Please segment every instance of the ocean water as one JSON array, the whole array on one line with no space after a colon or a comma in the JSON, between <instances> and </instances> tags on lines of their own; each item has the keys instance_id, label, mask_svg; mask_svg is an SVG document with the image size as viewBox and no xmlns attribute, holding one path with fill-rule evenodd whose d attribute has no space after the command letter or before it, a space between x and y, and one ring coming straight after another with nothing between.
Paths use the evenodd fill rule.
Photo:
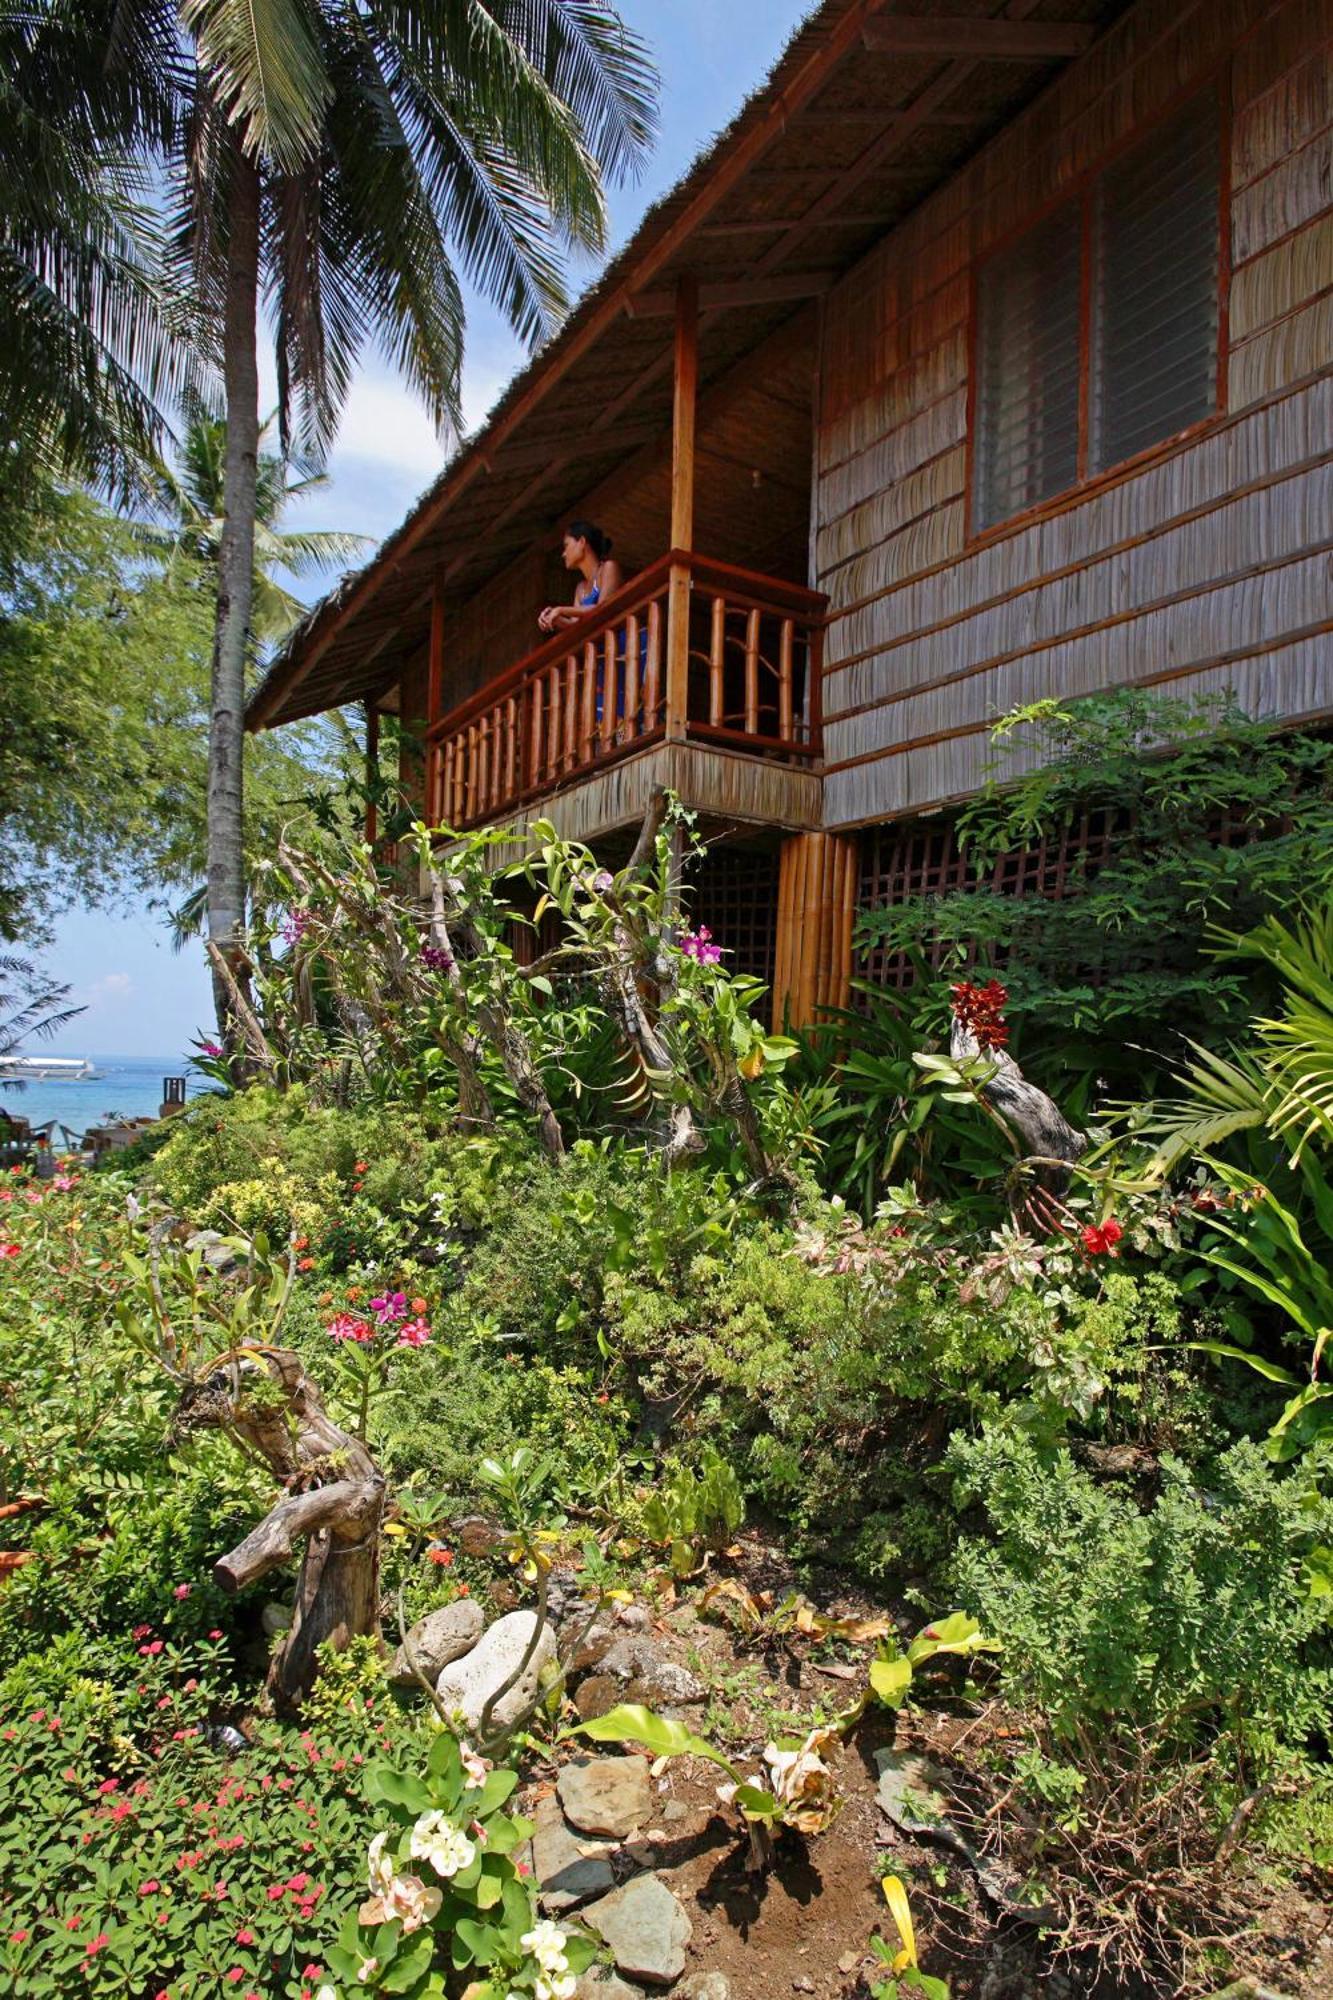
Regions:
<instances>
[{"instance_id":1,"label":"ocean water","mask_svg":"<svg viewBox=\"0 0 1333 2000\"><path fill-rule=\"evenodd\" d=\"M32 1081L20 1087L11 1080L0 1080L0 1106L40 1126L52 1118L79 1135L112 1117L156 1116L164 1096L163 1081L166 1076L186 1076L187 1098L210 1086L208 1080L197 1077L184 1057L137 1058L113 1055L101 1055L66 1046L48 1048L44 1045L26 1047L24 1055L89 1055L97 1073L86 1079L54 1082Z\"/></svg>"}]
</instances>

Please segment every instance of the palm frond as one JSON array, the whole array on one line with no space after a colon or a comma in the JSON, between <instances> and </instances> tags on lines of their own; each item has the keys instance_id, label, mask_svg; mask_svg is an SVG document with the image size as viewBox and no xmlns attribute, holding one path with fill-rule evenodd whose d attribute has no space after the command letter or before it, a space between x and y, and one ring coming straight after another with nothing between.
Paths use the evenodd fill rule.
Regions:
<instances>
[{"instance_id":1,"label":"palm frond","mask_svg":"<svg viewBox=\"0 0 1333 2000\"><path fill-rule=\"evenodd\" d=\"M239 128L242 150L252 158L269 160L282 170L292 171L317 150L324 115L332 92L323 52L320 15L315 0L182 0L181 19L195 39L197 60L211 95L228 123Z\"/></svg>"},{"instance_id":2,"label":"palm frond","mask_svg":"<svg viewBox=\"0 0 1333 2000\"><path fill-rule=\"evenodd\" d=\"M1233 1051L1227 1056L1191 1041L1192 1058L1176 1078L1183 1094L1178 1098L1150 1106L1141 1134L1156 1143L1148 1166L1149 1173L1166 1174L1185 1159L1214 1150L1238 1132L1263 1127L1274 1108L1271 1081L1261 1057L1253 1051Z\"/></svg>"}]
</instances>

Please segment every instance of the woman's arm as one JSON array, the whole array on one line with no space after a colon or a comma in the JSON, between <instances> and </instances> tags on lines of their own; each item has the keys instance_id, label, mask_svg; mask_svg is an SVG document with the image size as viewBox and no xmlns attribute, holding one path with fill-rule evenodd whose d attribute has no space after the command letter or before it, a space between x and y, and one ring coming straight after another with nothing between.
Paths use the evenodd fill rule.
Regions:
<instances>
[{"instance_id":1,"label":"woman's arm","mask_svg":"<svg viewBox=\"0 0 1333 2000\"><path fill-rule=\"evenodd\" d=\"M542 630L549 632L575 624L598 611L623 584L623 575L620 565L609 557L601 565L598 573L599 601L596 605L588 606L580 603L548 606L539 613L538 624Z\"/></svg>"}]
</instances>

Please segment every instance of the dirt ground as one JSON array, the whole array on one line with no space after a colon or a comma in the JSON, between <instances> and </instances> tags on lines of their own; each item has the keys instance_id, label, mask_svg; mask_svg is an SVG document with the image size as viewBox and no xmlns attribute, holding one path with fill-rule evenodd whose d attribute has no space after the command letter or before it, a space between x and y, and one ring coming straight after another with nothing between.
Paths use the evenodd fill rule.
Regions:
<instances>
[{"instance_id":1,"label":"dirt ground","mask_svg":"<svg viewBox=\"0 0 1333 2000\"><path fill-rule=\"evenodd\" d=\"M722 1772L702 1759L675 1759L657 1773L659 1808L634 1861L653 1867L682 1902L694 1926L683 1990L703 1970L725 1973L731 2000L768 2000L792 1992L833 2000L866 2000L886 1970L869 1955L872 1932L899 1944L879 1886L881 1875L896 1872L908 1887L923 1971L948 1979L954 2000L1174 2000L1177 1995L1214 1993L1246 1974L1292 2000L1333 2000L1333 1877L1309 1868L1288 1879L1232 1856L1219 1878L1215 1932L1228 1939L1193 1976L1113 1977L1095 1955L1062 1951L1058 1925L1042 1931L990 1903L969 1863L932 1839L909 1837L896 1829L877 1805L876 1749L923 1750L943 1771L968 1839L992 1852L1004 1839L987 1813L1006 1788L1006 1766L1024 1739L1020 1720L946 1671L909 1710L870 1710L830 1759L843 1803L830 1828L817 1836L781 1833L772 1872L756 1878L734 1816L716 1798ZM705 1736L725 1725L727 1753L743 1763L762 1748L778 1710L827 1717L859 1694L871 1649L789 1635L766 1642L698 1610L703 1586L690 1585L658 1608L646 1635L663 1654L699 1675L710 1688L710 1702L678 1712ZM778 1603L789 1582L786 1563L771 1542L751 1533L722 1571ZM829 1580L806 1588L821 1612L866 1616L874 1607ZM1008 1858L1022 1874L1024 1828L1012 1828ZM916 1630L922 1618L896 1606L903 1628Z\"/></svg>"}]
</instances>

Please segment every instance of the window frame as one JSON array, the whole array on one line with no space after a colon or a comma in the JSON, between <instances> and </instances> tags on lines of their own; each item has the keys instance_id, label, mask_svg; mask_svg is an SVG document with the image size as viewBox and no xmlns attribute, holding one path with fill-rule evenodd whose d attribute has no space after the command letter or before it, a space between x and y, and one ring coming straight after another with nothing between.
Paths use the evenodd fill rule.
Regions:
<instances>
[{"instance_id":1,"label":"window frame","mask_svg":"<svg viewBox=\"0 0 1333 2000\"><path fill-rule=\"evenodd\" d=\"M1148 119L1082 169L1059 193L1028 213L1023 220L973 258L969 269L967 407L964 497L967 551L1077 504L1106 486L1115 485L1215 428L1226 416L1229 349L1229 293L1232 273L1231 216L1231 65L1229 60L1200 80L1196 79L1177 92ZM1217 342L1212 409L1191 423L1124 458L1091 472L1088 467L1091 422L1094 223L1097 183L1116 160L1145 142L1159 129L1211 93L1217 103L1219 180ZM1079 212L1079 353L1077 474L1073 484L983 526L977 523L981 348L980 279L986 266L1060 209L1076 205Z\"/></svg>"}]
</instances>

